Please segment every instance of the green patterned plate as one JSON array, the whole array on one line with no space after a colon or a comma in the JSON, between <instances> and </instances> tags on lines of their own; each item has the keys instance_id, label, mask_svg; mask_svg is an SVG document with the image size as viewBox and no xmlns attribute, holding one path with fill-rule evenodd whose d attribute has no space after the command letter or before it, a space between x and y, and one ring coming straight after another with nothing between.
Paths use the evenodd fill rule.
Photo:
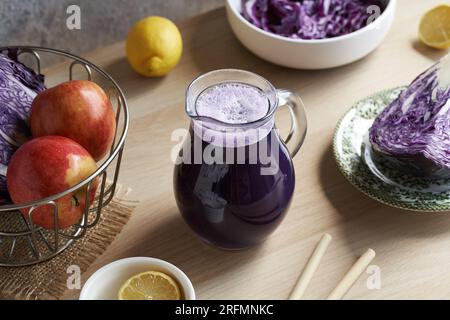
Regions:
<instances>
[{"instance_id":1,"label":"green patterned plate","mask_svg":"<svg viewBox=\"0 0 450 320\"><path fill-rule=\"evenodd\" d=\"M401 87L380 92L362 100L352 107L341 120L336 129L333 143L334 155L340 170L347 179L362 192L376 200L391 206L408 210L433 212L450 211L450 179L434 180L408 175L383 164L373 160L371 147L368 141L368 131L377 115L393 100L397 97L404 88Z\"/></svg>"}]
</instances>

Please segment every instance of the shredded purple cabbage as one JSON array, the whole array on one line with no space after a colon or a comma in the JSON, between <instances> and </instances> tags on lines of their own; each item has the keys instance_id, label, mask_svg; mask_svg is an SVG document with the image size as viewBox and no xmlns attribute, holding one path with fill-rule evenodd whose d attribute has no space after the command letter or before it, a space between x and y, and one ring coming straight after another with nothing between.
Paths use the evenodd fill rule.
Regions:
<instances>
[{"instance_id":1,"label":"shredded purple cabbage","mask_svg":"<svg viewBox=\"0 0 450 320\"><path fill-rule=\"evenodd\" d=\"M371 16L377 12L381 13L384 8L380 0L278 0L242 0L242 14L244 18L257 27L266 31L279 35L292 38L305 39L320 39L331 38L351 33L364 27L372 21ZM368 6L377 6L379 10L375 11Z\"/></svg>"},{"instance_id":2,"label":"shredded purple cabbage","mask_svg":"<svg viewBox=\"0 0 450 320\"><path fill-rule=\"evenodd\" d=\"M450 55L430 68L415 79L408 88L403 91L375 120L369 132L370 141L374 149L387 155L399 158L412 159L418 156L423 157L439 169L445 168L450 170L450 82L448 78L450 73Z\"/></svg>"},{"instance_id":3,"label":"shredded purple cabbage","mask_svg":"<svg viewBox=\"0 0 450 320\"><path fill-rule=\"evenodd\" d=\"M0 53L0 192L6 192L6 174L7 166L12 155L18 147L30 137L30 132L28 126L28 121L31 104L36 95L45 89L43 76L37 74L31 69L16 60L15 52L10 50L7 55ZM0 193L0 204L2 201L2 196Z\"/></svg>"}]
</instances>

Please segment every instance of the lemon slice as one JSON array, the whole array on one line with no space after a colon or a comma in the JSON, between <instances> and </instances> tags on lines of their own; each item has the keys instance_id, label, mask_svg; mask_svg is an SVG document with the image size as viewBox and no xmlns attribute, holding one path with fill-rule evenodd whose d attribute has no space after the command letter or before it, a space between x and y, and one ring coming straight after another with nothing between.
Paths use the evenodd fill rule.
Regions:
<instances>
[{"instance_id":1,"label":"lemon slice","mask_svg":"<svg viewBox=\"0 0 450 320\"><path fill-rule=\"evenodd\" d=\"M119 300L180 300L181 298L180 290L178 285L174 279L165 273L154 271L148 271L136 275L127 280L120 289L118 296Z\"/></svg>"},{"instance_id":2,"label":"lemon slice","mask_svg":"<svg viewBox=\"0 0 450 320\"><path fill-rule=\"evenodd\" d=\"M433 48L441 49L445 49L450 47L450 5L439 5L429 11L422 17L419 28L419 36L422 42L429 46Z\"/></svg>"}]
</instances>

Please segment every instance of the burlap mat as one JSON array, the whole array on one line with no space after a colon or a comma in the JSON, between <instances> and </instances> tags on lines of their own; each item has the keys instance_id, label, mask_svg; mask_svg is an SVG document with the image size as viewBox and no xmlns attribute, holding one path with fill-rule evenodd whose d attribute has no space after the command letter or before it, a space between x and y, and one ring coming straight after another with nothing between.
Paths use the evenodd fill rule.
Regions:
<instances>
[{"instance_id":1,"label":"burlap mat","mask_svg":"<svg viewBox=\"0 0 450 320\"><path fill-rule=\"evenodd\" d=\"M127 200L130 190L121 186L117 186L116 194L113 199L107 207L103 208L100 219L94 227L88 229L84 237L74 242L65 250L53 259L30 266L24 267L0 267L0 299L27 299L31 300L44 299L59 299L67 289L68 267L75 265L79 267L82 274L86 270L94 260L104 252L109 245L120 232L129 219L133 210L138 205L136 201Z\"/></svg>"}]
</instances>

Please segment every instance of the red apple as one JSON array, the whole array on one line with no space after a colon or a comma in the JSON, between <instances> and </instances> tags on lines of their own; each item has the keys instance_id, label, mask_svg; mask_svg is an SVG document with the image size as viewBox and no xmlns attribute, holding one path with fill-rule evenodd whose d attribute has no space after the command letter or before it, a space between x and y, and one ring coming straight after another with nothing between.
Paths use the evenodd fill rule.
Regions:
<instances>
[{"instance_id":1,"label":"red apple","mask_svg":"<svg viewBox=\"0 0 450 320\"><path fill-rule=\"evenodd\" d=\"M97 161L104 157L110 148L115 134L116 124L114 111L110 101L102 88L93 82L85 80L75 80L66 82L41 92L34 100L31 107L30 122L31 131L34 137L39 137L49 135L55 135L67 137L77 142L85 148L91 155Z\"/></svg>"},{"instance_id":2,"label":"red apple","mask_svg":"<svg viewBox=\"0 0 450 320\"><path fill-rule=\"evenodd\" d=\"M14 203L18 204L41 199L57 194L75 185L93 173L96 169L96 162L82 146L70 139L58 136L47 136L33 139L20 147L11 158L7 171L7 185L9 193ZM82 216L86 205L86 198L87 186L79 189L75 192L61 198L56 201L58 209L58 225L61 229L66 228L78 222ZM39 207L32 212L32 219L35 224L48 229L54 228L54 210L52 206L47 205ZM93 202L97 185L95 181L89 195L89 203ZM22 209L22 214L27 217L30 209Z\"/></svg>"}]
</instances>

